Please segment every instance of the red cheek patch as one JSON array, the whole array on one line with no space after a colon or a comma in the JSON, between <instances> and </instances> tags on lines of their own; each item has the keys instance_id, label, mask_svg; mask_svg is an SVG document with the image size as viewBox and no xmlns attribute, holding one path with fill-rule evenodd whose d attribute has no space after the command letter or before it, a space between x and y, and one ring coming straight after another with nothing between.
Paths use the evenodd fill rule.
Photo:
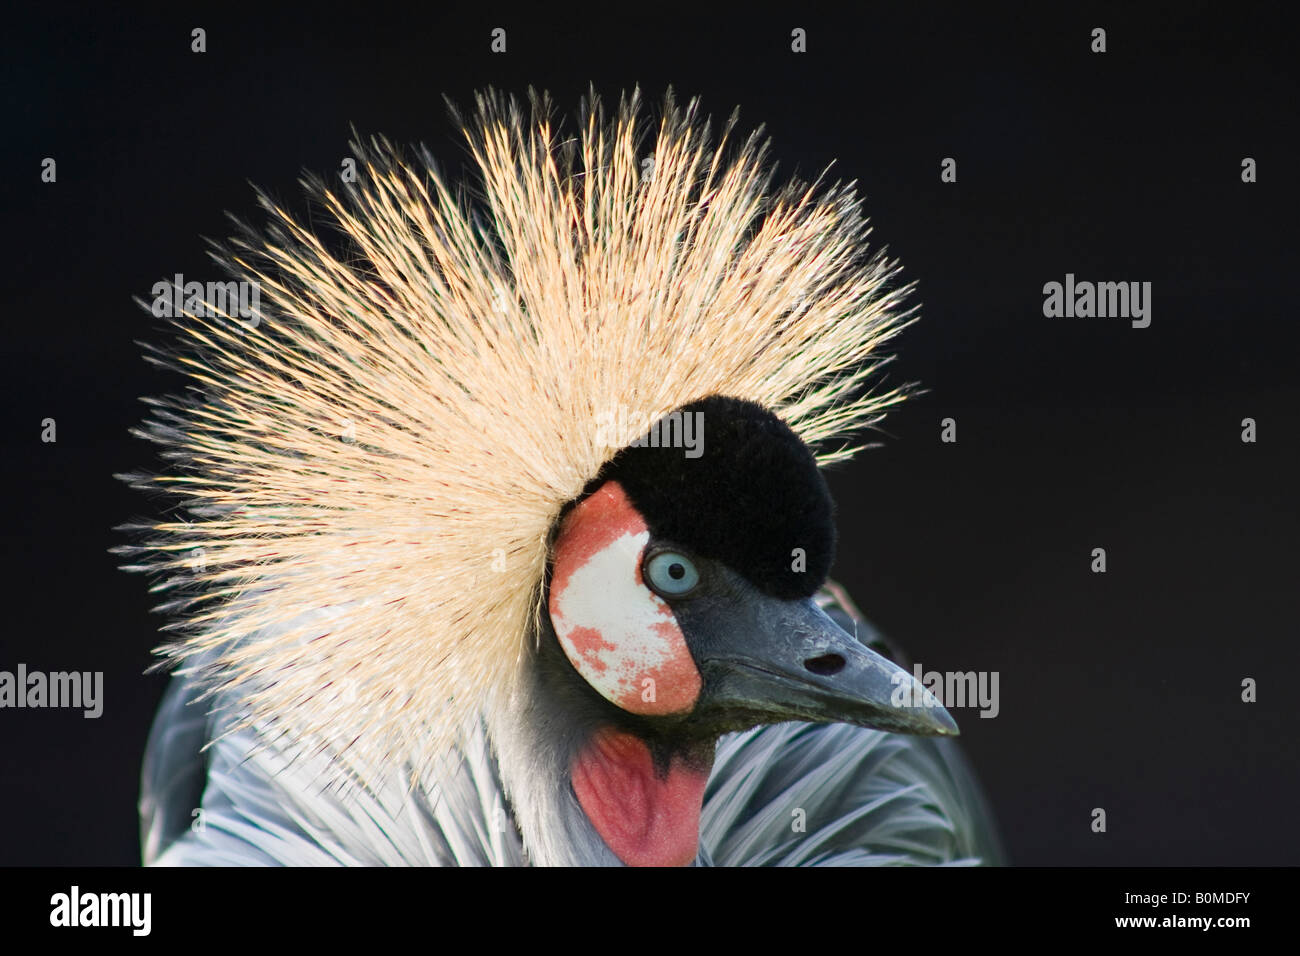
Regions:
<instances>
[{"instance_id":1,"label":"red cheek patch","mask_svg":"<svg viewBox=\"0 0 1300 956\"><path fill-rule=\"evenodd\" d=\"M604 673L608 667L603 658L602 653L613 651L617 648L604 641L599 632L591 628L575 627L570 631L568 638L573 650L586 666L596 671Z\"/></svg>"},{"instance_id":2,"label":"red cheek patch","mask_svg":"<svg viewBox=\"0 0 1300 956\"><path fill-rule=\"evenodd\" d=\"M701 689L701 677L669 605L643 583L639 567L649 536L647 526L618 483L611 480L574 508L566 519L558 539L552 577L549 610L556 634L569 660L589 684L606 699L632 714L659 715L688 712L694 705Z\"/></svg>"}]
</instances>

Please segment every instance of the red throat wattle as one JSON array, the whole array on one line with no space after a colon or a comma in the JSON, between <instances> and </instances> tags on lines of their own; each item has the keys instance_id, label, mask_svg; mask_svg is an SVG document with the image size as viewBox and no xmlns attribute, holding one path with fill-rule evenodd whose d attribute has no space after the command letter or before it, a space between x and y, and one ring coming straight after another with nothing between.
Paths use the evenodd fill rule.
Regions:
<instances>
[{"instance_id":1,"label":"red throat wattle","mask_svg":"<svg viewBox=\"0 0 1300 956\"><path fill-rule=\"evenodd\" d=\"M571 769L573 789L584 812L608 847L626 866L684 866L692 863L698 852L700 818L705 787L709 776L710 766L690 765L674 756L664 777L657 776L649 747L633 734L608 729L597 733L576 758Z\"/></svg>"}]
</instances>

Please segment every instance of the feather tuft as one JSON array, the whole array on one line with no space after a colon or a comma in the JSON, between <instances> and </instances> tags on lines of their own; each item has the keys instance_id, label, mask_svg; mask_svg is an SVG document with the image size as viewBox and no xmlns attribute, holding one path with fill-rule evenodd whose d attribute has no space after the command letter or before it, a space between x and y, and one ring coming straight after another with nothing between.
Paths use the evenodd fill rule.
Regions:
<instances>
[{"instance_id":1,"label":"feather tuft","mask_svg":"<svg viewBox=\"0 0 1300 956\"><path fill-rule=\"evenodd\" d=\"M638 91L623 97L610 119L594 94L584 103L575 132L564 132L546 96L532 93L527 105L489 91L463 125L477 182L475 198L444 180L426 152L409 159L382 138L353 143L360 181L335 187L309 177L304 184L318 210L305 222L260 192L270 223L213 251L235 279L258 284L262 311L253 323L207 307L173 319L178 335L169 348L149 347L149 358L188 377L186 394L153 400L142 433L161 446L166 470L124 479L171 495L173 515L139 532L131 563L168 579L168 611L181 617L174 639L159 650L180 667L201 660L216 690L239 690L244 718L235 727L271 721L306 750L352 754L357 767L411 766L421 773L456 743L457 729L512 693L537 614L553 521L618 448L645 432L660 414L714 393L750 400L772 409L829 463L850 456L852 434L876 421L907 390L868 391L881 347L910 320L893 261L867 253L868 229L851 186L793 183L774 191L766 144L755 134L736 146L734 114L716 144L695 100L682 107L669 96L655 122L646 119Z\"/></svg>"}]
</instances>

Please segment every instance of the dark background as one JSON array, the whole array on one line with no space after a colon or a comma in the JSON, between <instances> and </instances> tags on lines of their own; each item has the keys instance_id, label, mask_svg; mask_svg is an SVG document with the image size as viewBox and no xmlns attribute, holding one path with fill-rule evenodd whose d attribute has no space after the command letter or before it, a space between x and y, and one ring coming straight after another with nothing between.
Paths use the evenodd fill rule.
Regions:
<instances>
[{"instance_id":1,"label":"dark background","mask_svg":"<svg viewBox=\"0 0 1300 956\"><path fill-rule=\"evenodd\" d=\"M333 173L345 154L349 126L428 146L449 166L464 159L441 96L466 104L479 87L546 87L570 116L589 81L607 96L638 82L653 104L668 85L721 118L739 104L743 129L765 123L783 172L813 176L834 159L838 177L858 180L876 231L915 282L923 319L898 339L890 382L917 381L929 391L888 417L878 447L832 473L842 541L835 573L874 621L930 668L1000 671L1001 715L954 711L1016 864L1295 864L1300 858L1295 806L1300 774L1289 698L1296 678L1297 386L1295 319L1296 54L1279 6L1175 7L1147 17L1118 6L1049 12L863 9L851 15L794 7L779 17L629 4L555 6L545 18L474 5L461 14L385 11L369 4L160 13L49 7L8 14L4 44L2 444L8 506L0 669L104 670L106 710L98 721L67 711L0 711L0 863L137 863L136 803L142 744L166 678L145 675L158 624L144 581L115 570L113 525L150 514L153 504L110 476L156 462L152 447L126 433L144 411L136 397L176 389L178 382L144 364L134 338L155 338L155 321L130 301L175 272L215 279L200 236L228 236L226 209L256 219L250 181L295 204L301 168ZM1080 279L1153 282L1153 325L1133 330L1126 319L1044 319L1041 286L1070 272ZM939 444L939 419L957 418L959 444ZM508 54L488 53L492 27L508 29ZM791 27L808 29L808 54L789 52ZM1108 29L1108 53L1089 53L1092 27ZM1107 548L1108 573L1089 572L1091 548ZM956 157L959 183L940 183L939 162ZM1259 183L1240 182L1242 157L1257 159ZM1258 703L1240 702L1242 678L1259 680ZM190 53L192 27L207 29L208 53ZM1108 833L1090 832L1091 808L1107 809ZM58 183L39 181L44 156L57 158ZM1258 443L1239 441L1245 416L1258 420ZM39 441L43 418L57 419L57 444Z\"/></svg>"}]
</instances>

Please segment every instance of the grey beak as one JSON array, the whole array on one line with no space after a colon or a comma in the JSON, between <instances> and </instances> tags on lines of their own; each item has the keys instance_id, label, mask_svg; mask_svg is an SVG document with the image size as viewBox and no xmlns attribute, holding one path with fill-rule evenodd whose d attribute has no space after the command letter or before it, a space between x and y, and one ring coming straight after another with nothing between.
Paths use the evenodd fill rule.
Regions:
<instances>
[{"instance_id":1,"label":"grey beak","mask_svg":"<svg viewBox=\"0 0 1300 956\"><path fill-rule=\"evenodd\" d=\"M732 612L724 621L715 607L710 625L695 631L709 636L692 649L706 685L696 712L706 717L709 712L742 715L750 724L797 720L816 722L844 722L893 732L929 736L951 736L959 733L956 723L937 698L905 670L865 646L839 626L810 599L783 601L754 591L737 603L726 602Z\"/></svg>"}]
</instances>

